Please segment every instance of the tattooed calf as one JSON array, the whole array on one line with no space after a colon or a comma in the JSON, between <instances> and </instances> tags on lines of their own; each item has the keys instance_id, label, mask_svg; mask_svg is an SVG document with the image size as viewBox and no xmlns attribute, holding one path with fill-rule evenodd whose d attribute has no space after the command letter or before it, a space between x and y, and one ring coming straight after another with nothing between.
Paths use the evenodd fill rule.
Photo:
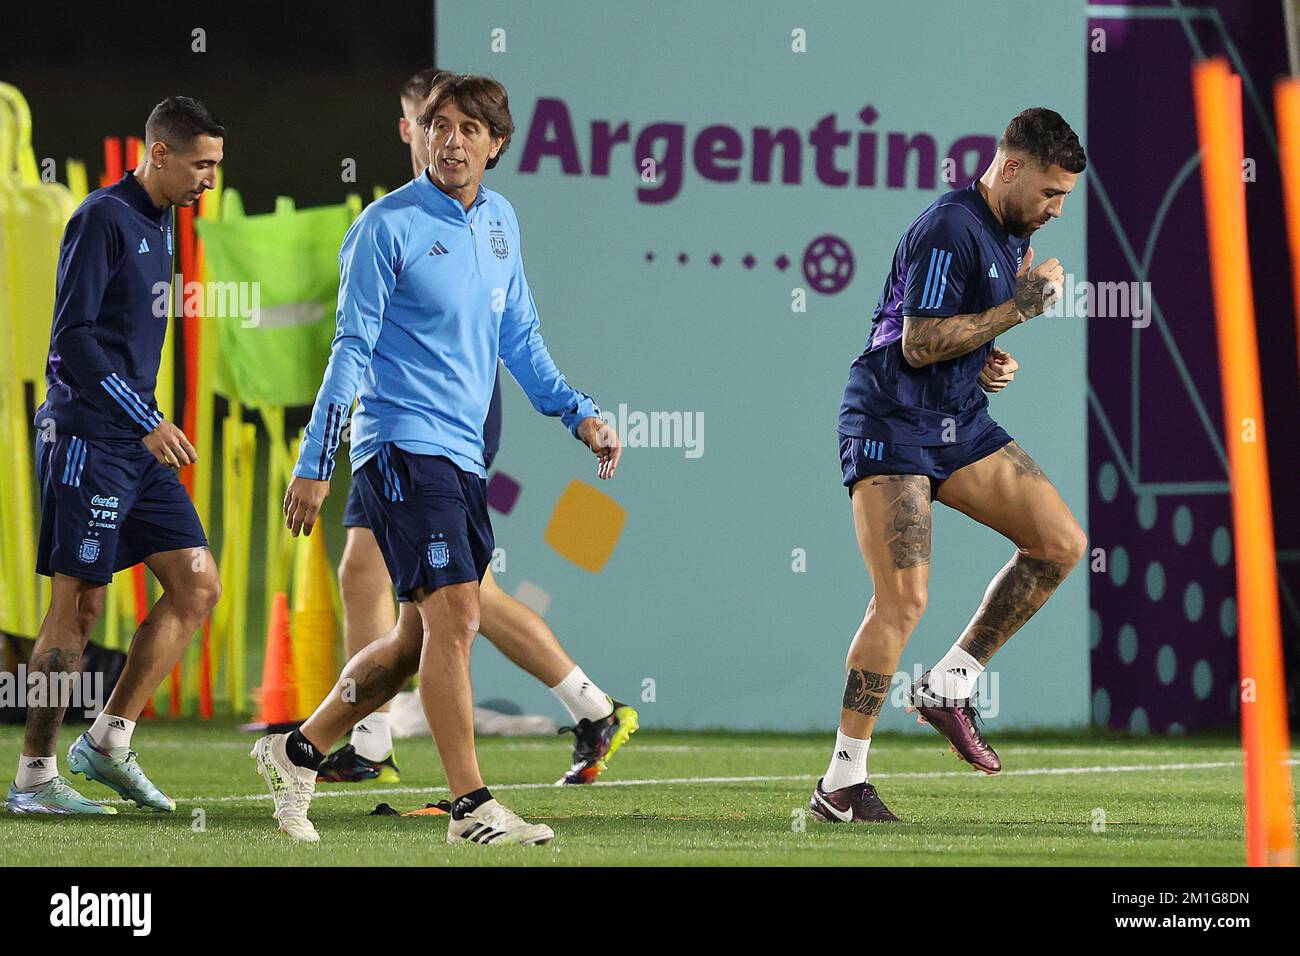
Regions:
<instances>
[{"instance_id":1,"label":"tattooed calf","mask_svg":"<svg viewBox=\"0 0 1300 956\"><path fill-rule=\"evenodd\" d=\"M850 668L847 675L842 708L870 717L879 713L888 694L891 682L891 675Z\"/></svg>"}]
</instances>

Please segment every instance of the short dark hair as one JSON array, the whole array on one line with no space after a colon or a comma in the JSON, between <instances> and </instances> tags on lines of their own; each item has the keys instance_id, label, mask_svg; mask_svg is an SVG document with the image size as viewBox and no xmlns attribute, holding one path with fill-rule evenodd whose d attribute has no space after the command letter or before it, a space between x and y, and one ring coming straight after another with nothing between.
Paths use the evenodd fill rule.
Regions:
<instances>
[{"instance_id":1,"label":"short dark hair","mask_svg":"<svg viewBox=\"0 0 1300 956\"><path fill-rule=\"evenodd\" d=\"M418 106L426 99L437 81L446 72L436 67L428 67L417 72L404 81L400 89L400 98L404 101L413 102Z\"/></svg>"},{"instance_id":2,"label":"short dark hair","mask_svg":"<svg viewBox=\"0 0 1300 956\"><path fill-rule=\"evenodd\" d=\"M1012 120L1001 137L998 147L1027 153L1045 166L1056 165L1071 173L1081 173L1087 166L1086 153L1077 135L1060 115L1054 111L1043 107L1035 107L1024 110Z\"/></svg>"},{"instance_id":3,"label":"short dark hair","mask_svg":"<svg viewBox=\"0 0 1300 956\"><path fill-rule=\"evenodd\" d=\"M514 128L506 91L503 85L492 77L480 75L445 73L435 84L430 101L418 119L420 126L427 131L437 113L448 101L453 102L467 115L485 124L493 137L500 137L503 141L497 155L485 164L488 169L494 168L508 147Z\"/></svg>"},{"instance_id":4,"label":"short dark hair","mask_svg":"<svg viewBox=\"0 0 1300 956\"><path fill-rule=\"evenodd\" d=\"M224 138L226 130L201 102L186 96L169 96L154 107L146 123L146 145L161 141L177 152L187 152L197 137L203 135Z\"/></svg>"}]
</instances>

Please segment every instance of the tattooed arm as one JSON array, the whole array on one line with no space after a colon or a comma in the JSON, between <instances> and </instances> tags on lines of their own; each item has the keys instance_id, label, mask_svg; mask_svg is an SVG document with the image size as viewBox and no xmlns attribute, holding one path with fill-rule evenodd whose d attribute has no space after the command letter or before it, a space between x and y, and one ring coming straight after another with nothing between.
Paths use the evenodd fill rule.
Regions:
<instances>
[{"instance_id":1,"label":"tattooed arm","mask_svg":"<svg viewBox=\"0 0 1300 956\"><path fill-rule=\"evenodd\" d=\"M1016 278L1016 290L1013 298L984 312L931 318L905 315L903 324L902 351L906 362L917 368L961 356L981 346L1003 332L1042 313L1055 295L1063 279L1063 269L1055 257L1032 271L1033 251L1028 249Z\"/></svg>"}]
</instances>

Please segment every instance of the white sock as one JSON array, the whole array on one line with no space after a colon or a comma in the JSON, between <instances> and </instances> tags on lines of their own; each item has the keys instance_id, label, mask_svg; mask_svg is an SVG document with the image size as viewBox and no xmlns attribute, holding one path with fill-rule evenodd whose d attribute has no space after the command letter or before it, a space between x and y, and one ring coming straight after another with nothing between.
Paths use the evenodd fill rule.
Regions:
<instances>
[{"instance_id":1,"label":"white sock","mask_svg":"<svg viewBox=\"0 0 1300 956\"><path fill-rule=\"evenodd\" d=\"M956 643L948 651L930 671L927 684L931 691L937 695L952 700L961 700L969 698L978 676L984 671L984 667Z\"/></svg>"},{"instance_id":2,"label":"white sock","mask_svg":"<svg viewBox=\"0 0 1300 956\"><path fill-rule=\"evenodd\" d=\"M112 715L104 711L98 715L87 733L92 743L100 750L109 751L129 749L136 723L119 716Z\"/></svg>"},{"instance_id":3,"label":"white sock","mask_svg":"<svg viewBox=\"0 0 1300 956\"><path fill-rule=\"evenodd\" d=\"M860 739L847 736L841 731L837 731L836 746L822 784L823 790L829 792L868 781L867 759L871 738Z\"/></svg>"},{"instance_id":4,"label":"white sock","mask_svg":"<svg viewBox=\"0 0 1300 956\"><path fill-rule=\"evenodd\" d=\"M585 719L596 721L609 716L613 710L610 700L599 687L587 677L580 667L575 665L572 671L562 679L560 683L550 689L560 701L575 722Z\"/></svg>"},{"instance_id":5,"label":"white sock","mask_svg":"<svg viewBox=\"0 0 1300 956\"><path fill-rule=\"evenodd\" d=\"M57 766L57 759L54 755L39 757L35 757L24 754L20 756L15 781L16 789L29 791L37 789L47 783L58 775Z\"/></svg>"},{"instance_id":6,"label":"white sock","mask_svg":"<svg viewBox=\"0 0 1300 956\"><path fill-rule=\"evenodd\" d=\"M354 726L351 736L351 744L360 756L370 761L377 762L384 760L394 751L389 712L375 711Z\"/></svg>"}]
</instances>

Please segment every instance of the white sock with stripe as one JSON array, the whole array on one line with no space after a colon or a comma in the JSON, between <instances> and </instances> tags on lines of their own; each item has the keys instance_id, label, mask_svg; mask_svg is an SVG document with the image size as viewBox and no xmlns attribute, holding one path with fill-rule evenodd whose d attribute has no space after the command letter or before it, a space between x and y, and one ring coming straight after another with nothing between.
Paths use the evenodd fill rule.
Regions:
<instances>
[{"instance_id":1,"label":"white sock with stripe","mask_svg":"<svg viewBox=\"0 0 1300 956\"><path fill-rule=\"evenodd\" d=\"M859 739L848 736L841 731L837 731L836 746L822 784L823 791L830 792L868 781L867 760L871 738Z\"/></svg>"},{"instance_id":2,"label":"white sock with stripe","mask_svg":"<svg viewBox=\"0 0 1300 956\"><path fill-rule=\"evenodd\" d=\"M387 758L393 751L393 740L391 730L390 713L377 711L372 713L354 726L351 736L351 744L360 756L373 762L378 762Z\"/></svg>"},{"instance_id":3,"label":"white sock with stripe","mask_svg":"<svg viewBox=\"0 0 1300 956\"><path fill-rule=\"evenodd\" d=\"M931 669L926 682L932 693L950 700L963 700L970 697L977 678L985 668L956 642L945 655Z\"/></svg>"},{"instance_id":4,"label":"white sock with stripe","mask_svg":"<svg viewBox=\"0 0 1300 956\"><path fill-rule=\"evenodd\" d=\"M43 756L30 756L25 754L20 756L17 772L15 776L15 789L29 791L37 789L54 779L58 775L57 764L57 759L55 755Z\"/></svg>"},{"instance_id":5,"label":"white sock with stripe","mask_svg":"<svg viewBox=\"0 0 1300 956\"><path fill-rule=\"evenodd\" d=\"M136 723L119 716L112 715L104 711L97 716L87 734L93 744L102 751L110 751L129 749Z\"/></svg>"},{"instance_id":6,"label":"white sock with stripe","mask_svg":"<svg viewBox=\"0 0 1300 956\"><path fill-rule=\"evenodd\" d=\"M561 682L550 689L560 701L575 722L585 719L596 721L609 716L613 711L610 700L604 692L587 677L580 667L576 666L563 678Z\"/></svg>"}]
</instances>

